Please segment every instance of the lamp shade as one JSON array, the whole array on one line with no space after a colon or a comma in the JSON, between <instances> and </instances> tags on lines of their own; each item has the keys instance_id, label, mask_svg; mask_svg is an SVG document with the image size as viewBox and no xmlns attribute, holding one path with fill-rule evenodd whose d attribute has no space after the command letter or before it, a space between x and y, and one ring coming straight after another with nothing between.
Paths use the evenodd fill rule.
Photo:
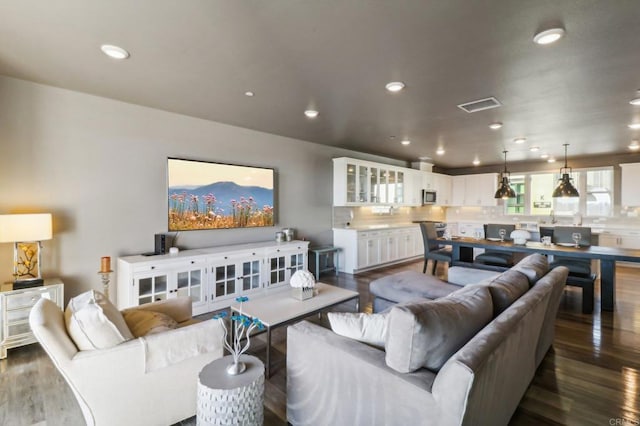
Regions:
<instances>
[{"instance_id":1,"label":"lamp shade","mask_svg":"<svg viewBox=\"0 0 640 426\"><path fill-rule=\"evenodd\" d=\"M501 199L516 198L516 193L510 185L509 180L507 176L503 176L503 177L498 189L493 197L497 199Z\"/></svg>"},{"instance_id":2,"label":"lamp shade","mask_svg":"<svg viewBox=\"0 0 640 426\"><path fill-rule=\"evenodd\" d=\"M568 173L564 173L558 185L553 192L552 197L556 198L561 197L565 198L568 197L579 197L579 194L577 190L573 185L571 181L570 175Z\"/></svg>"},{"instance_id":3,"label":"lamp shade","mask_svg":"<svg viewBox=\"0 0 640 426\"><path fill-rule=\"evenodd\" d=\"M23 242L47 240L52 238L52 215L48 213L42 214L18 214L0 215L0 243L13 242Z\"/></svg>"}]
</instances>

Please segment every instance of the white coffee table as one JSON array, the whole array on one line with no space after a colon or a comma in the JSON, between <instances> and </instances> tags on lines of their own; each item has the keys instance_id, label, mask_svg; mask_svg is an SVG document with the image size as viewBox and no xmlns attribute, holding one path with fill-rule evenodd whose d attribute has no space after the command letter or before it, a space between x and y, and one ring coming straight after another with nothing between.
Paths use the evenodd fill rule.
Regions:
<instances>
[{"instance_id":1,"label":"white coffee table","mask_svg":"<svg viewBox=\"0 0 640 426\"><path fill-rule=\"evenodd\" d=\"M255 298L242 304L242 314L252 318L258 318L265 325L267 336L266 359L266 377L270 378L270 363L271 333L272 329L290 324L345 302L356 300L356 312L360 310L359 293L323 283L316 283L314 291L318 293L312 298L301 301L293 298L290 294L291 289L288 285L281 291L277 290L265 297ZM232 313L240 313L240 303L231 304Z\"/></svg>"}]
</instances>

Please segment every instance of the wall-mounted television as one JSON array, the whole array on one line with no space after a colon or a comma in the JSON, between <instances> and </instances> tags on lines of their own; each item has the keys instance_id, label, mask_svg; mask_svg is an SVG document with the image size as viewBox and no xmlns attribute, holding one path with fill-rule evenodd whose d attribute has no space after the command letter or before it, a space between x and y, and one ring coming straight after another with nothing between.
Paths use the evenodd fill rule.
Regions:
<instances>
[{"instance_id":1,"label":"wall-mounted television","mask_svg":"<svg viewBox=\"0 0 640 426\"><path fill-rule=\"evenodd\" d=\"M177 231L220 229L274 226L274 169L176 158L168 158L168 231Z\"/></svg>"}]
</instances>

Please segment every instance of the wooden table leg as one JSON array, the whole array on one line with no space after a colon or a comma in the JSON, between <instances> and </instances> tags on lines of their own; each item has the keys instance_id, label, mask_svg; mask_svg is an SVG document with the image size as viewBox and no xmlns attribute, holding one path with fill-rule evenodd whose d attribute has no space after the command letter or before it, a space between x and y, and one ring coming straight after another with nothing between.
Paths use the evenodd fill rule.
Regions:
<instances>
[{"instance_id":1,"label":"wooden table leg","mask_svg":"<svg viewBox=\"0 0 640 426\"><path fill-rule=\"evenodd\" d=\"M601 311L614 311L615 301L615 260L600 260L600 279Z\"/></svg>"}]
</instances>

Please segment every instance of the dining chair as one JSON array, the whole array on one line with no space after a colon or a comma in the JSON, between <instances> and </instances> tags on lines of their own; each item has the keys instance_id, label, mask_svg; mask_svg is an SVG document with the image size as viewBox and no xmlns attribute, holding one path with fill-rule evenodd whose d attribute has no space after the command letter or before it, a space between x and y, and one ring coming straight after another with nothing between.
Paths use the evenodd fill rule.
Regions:
<instances>
[{"instance_id":1,"label":"dining chair","mask_svg":"<svg viewBox=\"0 0 640 426\"><path fill-rule=\"evenodd\" d=\"M591 260L582 258L569 257L554 255L554 260L550 263L550 267L564 266L569 269L569 275L567 279L567 285L578 286L582 288L582 311L584 314L593 312L594 298L594 283L597 275L591 273ZM575 245L575 241L573 238L573 233L580 233L580 238L577 244L581 247L589 247L591 244L591 227L555 226L553 230L552 240L554 244L561 245Z\"/></svg>"},{"instance_id":2,"label":"dining chair","mask_svg":"<svg viewBox=\"0 0 640 426\"><path fill-rule=\"evenodd\" d=\"M428 260L433 260L432 275L435 275L438 260L439 261L451 264L452 256L451 248L441 248L437 241L437 232L433 223L421 222L420 227L422 234L424 246L424 260L423 273L426 273Z\"/></svg>"},{"instance_id":3,"label":"dining chair","mask_svg":"<svg viewBox=\"0 0 640 426\"><path fill-rule=\"evenodd\" d=\"M512 253L487 249L485 252L477 256L474 260L475 263L504 267L511 267L514 263L514 257ZM504 241L512 241L510 235L515 229L515 225L511 224L485 224L485 238L490 240L493 239L501 240L500 231L503 228L505 232L504 237Z\"/></svg>"}]
</instances>

